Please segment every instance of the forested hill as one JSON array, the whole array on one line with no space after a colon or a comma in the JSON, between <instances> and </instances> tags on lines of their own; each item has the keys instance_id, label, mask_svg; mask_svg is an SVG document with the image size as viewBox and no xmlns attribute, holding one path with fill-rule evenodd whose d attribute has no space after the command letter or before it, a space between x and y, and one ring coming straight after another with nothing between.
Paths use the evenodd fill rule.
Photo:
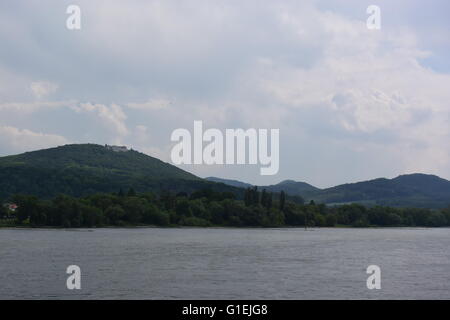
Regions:
<instances>
[{"instance_id":1,"label":"forested hill","mask_svg":"<svg viewBox=\"0 0 450 320\"><path fill-rule=\"evenodd\" d=\"M300 195L304 194L308 192L315 192L319 190L321 190L305 182L289 180L285 180L277 184L261 187L259 188L264 188L272 192L278 192L285 191L287 194L292 195Z\"/></svg>"},{"instance_id":2,"label":"forested hill","mask_svg":"<svg viewBox=\"0 0 450 320\"><path fill-rule=\"evenodd\" d=\"M215 177L206 177L205 179L212 182L221 183L231 186L242 188L246 188L253 187L251 184L239 181L238 180L226 179Z\"/></svg>"},{"instance_id":3,"label":"forested hill","mask_svg":"<svg viewBox=\"0 0 450 320\"><path fill-rule=\"evenodd\" d=\"M444 208L450 206L450 181L446 180L434 175L421 174L417 173L413 174L401 175L392 179L381 178L360 182L344 184L329 188L324 189L320 189L303 182L299 182L287 180L275 185L265 186L260 186L259 189L265 189L271 192L276 192L285 191L288 195L295 196L302 196L308 203L311 199L318 203L334 204L339 205L353 203L357 203L369 206L380 205L386 206L401 207L440 208ZM229 180L216 178L207 178L214 181L220 181L229 185ZM244 182L236 181L232 180L233 185L244 184Z\"/></svg>"},{"instance_id":4,"label":"forested hill","mask_svg":"<svg viewBox=\"0 0 450 320\"><path fill-rule=\"evenodd\" d=\"M308 183L290 180L285 180L277 184L264 186L257 186L261 190L265 189L268 192L279 193L283 191L288 195L294 197L303 195L309 192L319 191L320 189L313 186ZM216 177L207 177L206 180L224 184L241 188L253 188L254 185L236 180L220 178Z\"/></svg>"},{"instance_id":5,"label":"forested hill","mask_svg":"<svg viewBox=\"0 0 450 320\"><path fill-rule=\"evenodd\" d=\"M59 194L81 197L96 193L125 191L132 187L136 192L157 192L166 191L191 193L205 188L220 192L233 192L237 198L243 199L245 189L250 185L236 181L214 178L208 178L215 181L207 181L160 160L136 151L93 144L74 144L60 147L30 152L12 156L0 157L0 200L4 200L14 194L31 194L43 199L53 198ZM341 185L325 189L318 189L306 183L289 180L271 186L259 187L275 194L284 191L292 201L301 202L300 196L308 202L313 199L316 203L336 204L357 203L370 206L379 205L401 207L444 208L450 206L450 181L432 175L418 174L410 174L391 179L382 178L373 180Z\"/></svg>"},{"instance_id":6,"label":"forested hill","mask_svg":"<svg viewBox=\"0 0 450 320\"><path fill-rule=\"evenodd\" d=\"M163 190L191 192L206 187L211 187L220 191L236 191L236 188L231 187L206 181L163 161L133 150L121 151L114 151L109 147L93 144L73 144L10 156L0 157L0 198L4 198L17 193L34 195L44 198L50 198L60 194L65 194L75 196L83 196L98 192L117 192L121 189L133 188L137 191L159 191Z\"/></svg>"},{"instance_id":7,"label":"forested hill","mask_svg":"<svg viewBox=\"0 0 450 320\"><path fill-rule=\"evenodd\" d=\"M357 183L345 184L311 193L303 195L305 198L330 204L359 203L367 205L377 205L402 207L441 208L450 206L450 181L441 178L437 176L424 174L409 174L407 175L402 175L392 179L381 178Z\"/></svg>"}]
</instances>

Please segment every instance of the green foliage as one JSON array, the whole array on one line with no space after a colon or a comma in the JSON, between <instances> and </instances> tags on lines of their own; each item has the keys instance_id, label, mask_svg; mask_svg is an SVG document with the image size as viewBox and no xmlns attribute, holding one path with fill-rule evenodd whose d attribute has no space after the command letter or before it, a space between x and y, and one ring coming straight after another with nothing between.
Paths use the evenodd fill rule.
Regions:
<instances>
[{"instance_id":1,"label":"green foliage","mask_svg":"<svg viewBox=\"0 0 450 320\"><path fill-rule=\"evenodd\" d=\"M325 216L319 213L318 213L314 215L314 219L315 225L319 227L323 227L327 226L326 220Z\"/></svg>"},{"instance_id":2,"label":"green foliage","mask_svg":"<svg viewBox=\"0 0 450 320\"><path fill-rule=\"evenodd\" d=\"M378 206L367 208L359 204L353 204L331 207L311 201L308 205L287 201L284 206L271 204L272 193L263 192L259 193L256 188L248 188L244 200L236 200L226 192L222 193L212 190L202 189L192 193L180 192L176 195L171 192L164 192L160 194L131 192L123 193L99 193L80 198L60 194L51 200L42 199L28 195L14 195L10 200L19 206L15 214L15 225L51 226L71 228L86 227L148 225L163 226L173 225L202 227L213 226L254 227L279 227L288 226L333 227L338 224L356 227L383 226L420 226L429 227L450 226L450 208L435 210L416 208L398 208ZM11 219L5 219L2 212L0 226L11 225Z\"/></svg>"},{"instance_id":3,"label":"green foliage","mask_svg":"<svg viewBox=\"0 0 450 320\"><path fill-rule=\"evenodd\" d=\"M287 225L296 226L305 226L306 214L302 208L303 207L300 207L291 203L288 203L285 208L284 212L285 216L285 220Z\"/></svg>"},{"instance_id":4,"label":"green foliage","mask_svg":"<svg viewBox=\"0 0 450 320\"><path fill-rule=\"evenodd\" d=\"M105 212L105 216L108 222L108 224L115 225L120 225L125 215L125 211L123 209L120 205L113 205L109 207L108 207Z\"/></svg>"},{"instance_id":5,"label":"green foliage","mask_svg":"<svg viewBox=\"0 0 450 320\"><path fill-rule=\"evenodd\" d=\"M286 199L285 192L282 190L280 194L279 206L280 210L284 210Z\"/></svg>"},{"instance_id":6,"label":"green foliage","mask_svg":"<svg viewBox=\"0 0 450 320\"><path fill-rule=\"evenodd\" d=\"M250 187L245 190L244 201L246 206L256 205L260 203L260 194L259 194L257 185L251 188ZM261 203L264 205L266 201L266 195L267 195L265 190L263 190L262 199L261 197L262 201Z\"/></svg>"},{"instance_id":7,"label":"green foliage","mask_svg":"<svg viewBox=\"0 0 450 320\"><path fill-rule=\"evenodd\" d=\"M187 217L182 219L181 225L188 226L192 226L205 227L210 226L210 222L204 219L196 217Z\"/></svg>"},{"instance_id":8,"label":"green foliage","mask_svg":"<svg viewBox=\"0 0 450 320\"><path fill-rule=\"evenodd\" d=\"M76 144L15 155L0 158L0 197L7 198L18 193L31 194L41 198L50 199L60 194L82 197L97 193L107 193L118 192L122 196L132 196L139 192L160 192L169 190L176 193L182 191L190 193L202 189L210 189L214 192L228 192L242 198L244 190L237 188L207 181L199 178L174 166L136 151L116 152L99 145L91 144Z\"/></svg>"},{"instance_id":9,"label":"green foliage","mask_svg":"<svg viewBox=\"0 0 450 320\"><path fill-rule=\"evenodd\" d=\"M0 199L0 219L5 219L7 217L8 213L7 209L1 204L3 203Z\"/></svg>"},{"instance_id":10,"label":"green foliage","mask_svg":"<svg viewBox=\"0 0 450 320\"><path fill-rule=\"evenodd\" d=\"M284 211L287 200L302 205L303 199L300 194L309 200L313 199L317 203L326 203L330 206L356 203L375 206L406 207L442 209L449 205L450 193L450 181L434 176L421 174L404 175L393 179L378 179L356 183L342 185L321 190L301 182L285 181L273 186L266 186L261 194L255 186L245 189L204 180L160 160L132 150L125 152L115 152L103 146L92 144L76 144L15 155L0 158L0 198L7 199L18 193L34 195L42 199L53 199L60 193L76 197L86 197L93 194L119 192L120 197L133 196L139 193L150 192L157 194L164 192L189 194L194 199L206 197L210 201L220 201L226 199L244 199L245 206L253 206L260 204L265 208L269 209L273 206L271 193L274 193L274 203L280 211ZM446 214L443 218L436 216L420 223L433 225L448 219ZM166 210L173 210L174 203L169 197L165 203ZM350 216L341 218L350 225L359 220ZM398 217L392 215L390 223L397 223ZM235 184L244 187L249 187L245 184ZM355 214L366 215L363 211ZM406 219L416 219L412 215ZM44 218L34 217L39 221Z\"/></svg>"},{"instance_id":11,"label":"green foliage","mask_svg":"<svg viewBox=\"0 0 450 320\"><path fill-rule=\"evenodd\" d=\"M325 223L326 227L334 227L336 225L337 221L336 215L332 213L331 213L327 215L326 214Z\"/></svg>"},{"instance_id":12,"label":"green foliage","mask_svg":"<svg viewBox=\"0 0 450 320\"><path fill-rule=\"evenodd\" d=\"M375 205L399 207L411 207L440 209L448 206L450 197L450 181L432 175L418 174L411 174L409 175L403 175L393 179L385 179L383 178L355 183L345 184L334 187L321 190L306 190L298 194L310 199L314 199L318 202L328 203L330 205L341 205L351 203L359 203L369 205Z\"/></svg>"}]
</instances>

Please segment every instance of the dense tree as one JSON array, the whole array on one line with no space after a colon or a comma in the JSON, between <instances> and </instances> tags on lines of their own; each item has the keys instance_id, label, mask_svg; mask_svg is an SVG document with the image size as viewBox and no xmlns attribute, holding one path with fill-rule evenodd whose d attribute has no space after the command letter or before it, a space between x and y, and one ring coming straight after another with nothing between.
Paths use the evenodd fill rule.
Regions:
<instances>
[{"instance_id":1,"label":"dense tree","mask_svg":"<svg viewBox=\"0 0 450 320\"><path fill-rule=\"evenodd\" d=\"M132 188L131 187L128 191L127 195L128 197L132 197L136 196L136 193L134 189Z\"/></svg>"},{"instance_id":2,"label":"dense tree","mask_svg":"<svg viewBox=\"0 0 450 320\"><path fill-rule=\"evenodd\" d=\"M284 214L278 209L276 208L272 208L268 210L267 215L265 215L265 219L262 224L263 226L272 227L279 227L284 226L285 222L285 218Z\"/></svg>"},{"instance_id":3,"label":"dense tree","mask_svg":"<svg viewBox=\"0 0 450 320\"><path fill-rule=\"evenodd\" d=\"M265 188L264 190L263 188L261 195L261 204L263 207L267 207L268 199L268 195Z\"/></svg>"},{"instance_id":4,"label":"dense tree","mask_svg":"<svg viewBox=\"0 0 450 320\"><path fill-rule=\"evenodd\" d=\"M211 222L216 225L224 225L226 221L225 212L225 210L221 202L211 202L209 206L209 210L211 215Z\"/></svg>"},{"instance_id":5,"label":"dense tree","mask_svg":"<svg viewBox=\"0 0 450 320\"><path fill-rule=\"evenodd\" d=\"M281 191L280 195L279 206L280 210L283 211L285 207L286 196L284 191Z\"/></svg>"},{"instance_id":6,"label":"dense tree","mask_svg":"<svg viewBox=\"0 0 450 320\"><path fill-rule=\"evenodd\" d=\"M259 187L255 186L251 189L250 195L251 203L251 205L256 205L260 203L260 198L258 188Z\"/></svg>"},{"instance_id":7,"label":"dense tree","mask_svg":"<svg viewBox=\"0 0 450 320\"><path fill-rule=\"evenodd\" d=\"M244 202L246 206L250 206L252 204L251 201L252 201L251 198L251 189L249 188L248 187L245 191L244 198Z\"/></svg>"},{"instance_id":8,"label":"dense tree","mask_svg":"<svg viewBox=\"0 0 450 320\"><path fill-rule=\"evenodd\" d=\"M36 217L39 213L38 200L35 196L23 195L17 195L13 197L13 202L17 204L19 206L17 210L16 211L16 217L19 223L22 223L27 220L32 216Z\"/></svg>"},{"instance_id":9,"label":"dense tree","mask_svg":"<svg viewBox=\"0 0 450 320\"><path fill-rule=\"evenodd\" d=\"M449 225L450 227L450 206L447 208L442 210L442 213L446 221L445 225Z\"/></svg>"},{"instance_id":10,"label":"dense tree","mask_svg":"<svg viewBox=\"0 0 450 320\"><path fill-rule=\"evenodd\" d=\"M161 226L168 226L170 223L170 217L168 213L160 210L157 206L151 203L146 207L146 208L143 214L142 221L143 223Z\"/></svg>"},{"instance_id":11,"label":"dense tree","mask_svg":"<svg viewBox=\"0 0 450 320\"><path fill-rule=\"evenodd\" d=\"M103 226L104 222L104 217L101 209L91 206L83 204L80 209L81 209L82 220L83 222L83 226L87 227L102 226Z\"/></svg>"},{"instance_id":12,"label":"dense tree","mask_svg":"<svg viewBox=\"0 0 450 320\"><path fill-rule=\"evenodd\" d=\"M21 225L71 227L98 227L108 225L124 226L129 225L148 225L165 226L176 225L189 226L280 227L284 226L333 227L339 225L358 227L379 226L423 226L427 227L450 226L450 207L442 210L434 210L415 208L398 208L377 206L373 207L366 207L359 204L352 204L330 207L323 204L317 204L312 201L307 204L301 204L285 199L284 191L280 193L279 200L272 204L273 195L265 190L259 193L256 187L246 189L244 200L236 200L232 195L208 189L201 189L191 193L180 193L176 196L171 192L162 192L159 196L152 193L137 193L133 191L120 195L120 193L98 193L80 199L61 194L52 200L44 200L28 195L15 195L8 200L18 204L14 222ZM0 219L5 219L5 210L1 206ZM1 225L10 225L11 219Z\"/></svg>"},{"instance_id":13,"label":"dense tree","mask_svg":"<svg viewBox=\"0 0 450 320\"><path fill-rule=\"evenodd\" d=\"M130 196L123 202L122 207L125 212L123 219L128 222L132 224L136 224L143 220L142 219L146 208L148 204L146 200L142 198L139 198L134 196Z\"/></svg>"},{"instance_id":14,"label":"dense tree","mask_svg":"<svg viewBox=\"0 0 450 320\"><path fill-rule=\"evenodd\" d=\"M118 205L113 205L106 209L105 214L105 216L109 223L113 225L119 225L125 215L125 211Z\"/></svg>"},{"instance_id":15,"label":"dense tree","mask_svg":"<svg viewBox=\"0 0 450 320\"><path fill-rule=\"evenodd\" d=\"M175 208L176 202L176 198L174 194L172 192L168 191L163 191L161 195L160 196L160 200L166 210L172 210Z\"/></svg>"},{"instance_id":16,"label":"dense tree","mask_svg":"<svg viewBox=\"0 0 450 320\"><path fill-rule=\"evenodd\" d=\"M7 218L8 214L9 213L7 208L5 207L4 200L3 202L0 198L0 219L4 219Z\"/></svg>"},{"instance_id":17,"label":"dense tree","mask_svg":"<svg viewBox=\"0 0 450 320\"><path fill-rule=\"evenodd\" d=\"M273 197L273 193L272 192L268 194L267 197L267 201L266 206L268 209L272 208Z\"/></svg>"},{"instance_id":18,"label":"dense tree","mask_svg":"<svg viewBox=\"0 0 450 320\"><path fill-rule=\"evenodd\" d=\"M176 214L181 217L189 217L193 216L189 200L185 198L180 198L177 202L175 210Z\"/></svg>"},{"instance_id":19,"label":"dense tree","mask_svg":"<svg viewBox=\"0 0 450 320\"><path fill-rule=\"evenodd\" d=\"M305 224L305 212L298 206L291 203L288 203L284 209L285 217L286 224L292 226L304 226Z\"/></svg>"},{"instance_id":20,"label":"dense tree","mask_svg":"<svg viewBox=\"0 0 450 320\"><path fill-rule=\"evenodd\" d=\"M325 220L325 225L328 227L333 227L335 226L337 222L336 215L332 213L330 213L326 215Z\"/></svg>"},{"instance_id":21,"label":"dense tree","mask_svg":"<svg viewBox=\"0 0 450 320\"><path fill-rule=\"evenodd\" d=\"M325 227L326 225L326 219L322 214L318 213L314 215L314 221L316 226L321 227Z\"/></svg>"}]
</instances>

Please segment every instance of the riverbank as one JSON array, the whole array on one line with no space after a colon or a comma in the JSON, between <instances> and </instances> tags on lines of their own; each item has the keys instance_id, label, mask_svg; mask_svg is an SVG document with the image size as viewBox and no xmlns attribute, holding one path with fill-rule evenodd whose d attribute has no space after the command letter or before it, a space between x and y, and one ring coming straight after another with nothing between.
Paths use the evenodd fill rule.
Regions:
<instances>
[{"instance_id":1,"label":"riverbank","mask_svg":"<svg viewBox=\"0 0 450 320\"><path fill-rule=\"evenodd\" d=\"M275 227L255 226L213 226L191 226L171 225L167 226L149 225L130 225L116 226L112 225L108 226L80 227L73 227L49 226L35 226L15 224L2 224L0 220L0 230L10 229L27 230L31 229L42 230L84 230L89 229L93 230L98 229L152 229L156 228L169 229L190 229L194 228L203 229L300 229L309 230L332 229L396 229L417 229L440 228L450 228L447 226L434 227L420 226L378 226L374 225L368 226L364 226L338 225L326 227L312 226L305 228L302 226L279 226Z\"/></svg>"}]
</instances>

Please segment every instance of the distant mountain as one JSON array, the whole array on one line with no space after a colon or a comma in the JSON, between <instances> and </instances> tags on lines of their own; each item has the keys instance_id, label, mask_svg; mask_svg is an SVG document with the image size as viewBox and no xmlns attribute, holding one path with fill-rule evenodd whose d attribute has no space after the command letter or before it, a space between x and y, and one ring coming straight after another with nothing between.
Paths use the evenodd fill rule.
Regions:
<instances>
[{"instance_id":1,"label":"distant mountain","mask_svg":"<svg viewBox=\"0 0 450 320\"><path fill-rule=\"evenodd\" d=\"M301 195L308 192L314 192L320 190L320 189L313 186L307 183L303 182L299 182L291 180L285 180L275 185L263 186L259 188L264 188L269 191L274 192L278 192L285 191L287 194L292 195Z\"/></svg>"},{"instance_id":2,"label":"distant mountain","mask_svg":"<svg viewBox=\"0 0 450 320\"><path fill-rule=\"evenodd\" d=\"M215 177L207 177L206 180L218 183L222 183L226 185L232 186L240 188L245 188L252 187L252 185L250 184L239 181L238 180L226 179Z\"/></svg>"},{"instance_id":3,"label":"distant mountain","mask_svg":"<svg viewBox=\"0 0 450 320\"><path fill-rule=\"evenodd\" d=\"M0 199L16 193L32 194L44 198L49 198L61 193L76 196L82 196L97 192L117 192L122 188L126 191L131 187L138 191L155 191L166 190L190 192L201 188L210 187L219 191L236 191L236 188L227 187L206 181L163 161L133 150L117 147L104 146L93 144L74 144L60 147L30 152L12 156L0 157Z\"/></svg>"},{"instance_id":4,"label":"distant mountain","mask_svg":"<svg viewBox=\"0 0 450 320\"><path fill-rule=\"evenodd\" d=\"M442 208L450 205L450 181L441 178L433 175L419 174L410 174L408 175L402 175L393 179L382 178L355 183L339 185L334 187L324 189L320 189L304 182L298 182L291 180L286 180L274 185L264 186L259 186L258 189L265 189L272 192L278 193L284 190L288 195L295 196L301 196L307 201L313 200L320 203L333 204L359 203L367 205L382 205L400 207L411 207ZM240 181L215 178L206 178L212 181L218 181L227 184L244 187L252 186L251 185Z\"/></svg>"},{"instance_id":5,"label":"distant mountain","mask_svg":"<svg viewBox=\"0 0 450 320\"><path fill-rule=\"evenodd\" d=\"M321 190L307 183L303 182L299 182L292 180L285 180L277 184L265 186L258 186L259 190L265 189L270 192L278 193L284 191L290 195L300 195L306 192L311 192ZM253 187L254 185L236 180L225 179L214 177L209 177L205 180L212 181L222 183L232 186L243 188Z\"/></svg>"},{"instance_id":6,"label":"distant mountain","mask_svg":"<svg viewBox=\"0 0 450 320\"><path fill-rule=\"evenodd\" d=\"M118 192L121 188L125 191L132 187L138 192L169 190L175 192L190 192L208 187L216 191L233 192L241 199L245 188L251 187L251 184L238 181L211 177L203 179L162 161L139 152L121 147L104 146L93 144L74 144L60 147L30 152L12 156L0 157L0 199L4 199L13 194L19 193L35 195L42 198L50 198L62 193L74 196L83 196L98 192ZM288 200L299 201L298 195L308 201L313 200L317 202L329 204L359 203L367 205L384 205L400 207L415 207L442 208L450 205L450 181L432 175L420 174L410 174L391 179L382 178L355 183L346 184L324 189L320 189L306 183L287 180L271 186L259 186L260 190L264 188L270 192L278 193L283 190L289 195Z\"/></svg>"},{"instance_id":7,"label":"distant mountain","mask_svg":"<svg viewBox=\"0 0 450 320\"><path fill-rule=\"evenodd\" d=\"M370 205L382 205L404 207L417 207L440 208L445 207L450 205L450 181L441 178L433 175L419 174L410 174L408 175L402 175L392 179L381 178L357 183L345 184L330 188L320 190L313 192L307 192L302 195L308 200L313 200L330 204L355 203L360 203Z\"/></svg>"}]
</instances>

